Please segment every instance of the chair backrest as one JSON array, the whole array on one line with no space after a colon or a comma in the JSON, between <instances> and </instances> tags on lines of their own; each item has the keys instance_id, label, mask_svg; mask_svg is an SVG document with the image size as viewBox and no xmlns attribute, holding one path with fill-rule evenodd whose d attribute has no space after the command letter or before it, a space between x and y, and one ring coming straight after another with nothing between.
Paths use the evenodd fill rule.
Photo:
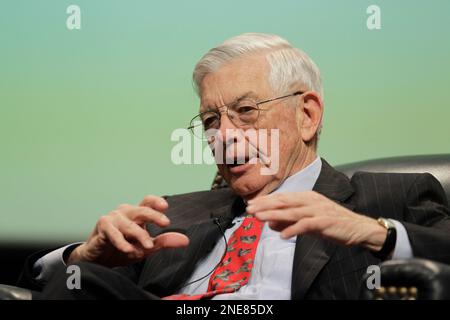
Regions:
<instances>
[{"instance_id":1,"label":"chair backrest","mask_svg":"<svg viewBox=\"0 0 450 320\"><path fill-rule=\"evenodd\" d=\"M403 173L429 173L436 177L443 187L447 197L448 203L450 203L450 154L441 154L439 155L426 155L408 156L385 158L357 162L336 166L335 168L350 177L357 171ZM216 189L226 186L226 184L220 175L216 175L211 189Z\"/></svg>"},{"instance_id":2,"label":"chair backrest","mask_svg":"<svg viewBox=\"0 0 450 320\"><path fill-rule=\"evenodd\" d=\"M336 166L335 168L350 177L357 171L377 172L398 173L430 173L440 182L443 187L447 197L448 203L450 203L450 154L443 154L439 155L428 155L406 156L370 160L352 163Z\"/></svg>"}]
</instances>

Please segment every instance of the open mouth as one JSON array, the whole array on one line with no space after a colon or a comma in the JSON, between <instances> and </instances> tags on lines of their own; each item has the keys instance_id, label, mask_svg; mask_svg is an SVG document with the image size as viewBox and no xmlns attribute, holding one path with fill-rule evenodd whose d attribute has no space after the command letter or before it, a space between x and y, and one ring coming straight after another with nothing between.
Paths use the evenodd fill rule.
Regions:
<instances>
[{"instance_id":1,"label":"open mouth","mask_svg":"<svg viewBox=\"0 0 450 320\"><path fill-rule=\"evenodd\" d=\"M235 167L248 163L250 159L248 156L246 156L242 158L237 157L230 159L229 158L225 160L227 161L224 163L230 167Z\"/></svg>"}]
</instances>

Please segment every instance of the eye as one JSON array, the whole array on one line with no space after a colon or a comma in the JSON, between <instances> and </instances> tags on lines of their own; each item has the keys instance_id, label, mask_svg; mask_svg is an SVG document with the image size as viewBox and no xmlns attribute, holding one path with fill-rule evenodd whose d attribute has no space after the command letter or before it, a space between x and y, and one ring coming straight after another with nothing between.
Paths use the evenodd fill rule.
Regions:
<instances>
[{"instance_id":1,"label":"eye","mask_svg":"<svg viewBox=\"0 0 450 320\"><path fill-rule=\"evenodd\" d=\"M248 105L242 105L244 106L239 106L236 108L236 112L241 115L247 114L252 112L256 111L256 108L254 106Z\"/></svg>"},{"instance_id":2,"label":"eye","mask_svg":"<svg viewBox=\"0 0 450 320\"><path fill-rule=\"evenodd\" d=\"M218 122L219 122L219 117L215 114L207 114L209 115L205 115L202 120L204 128L207 130L207 129L214 128L216 127Z\"/></svg>"}]
</instances>

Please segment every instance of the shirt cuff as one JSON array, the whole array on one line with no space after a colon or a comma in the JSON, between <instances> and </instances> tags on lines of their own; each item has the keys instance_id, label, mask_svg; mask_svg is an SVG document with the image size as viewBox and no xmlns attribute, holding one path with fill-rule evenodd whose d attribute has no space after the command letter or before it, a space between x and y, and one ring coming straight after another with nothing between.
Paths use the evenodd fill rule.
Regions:
<instances>
[{"instance_id":1,"label":"shirt cuff","mask_svg":"<svg viewBox=\"0 0 450 320\"><path fill-rule=\"evenodd\" d=\"M391 260L402 259L409 259L413 258L413 256L412 247L406 230L402 223L392 219L388 219L395 225L397 237L395 247L392 256Z\"/></svg>"},{"instance_id":2,"label":"shirt cuff","mask_svg":"<svg viewBox=\"0 0 450 320\"><path fill-rule=\"evenodd\" d=\"M58 268L66 266L64 259L64 253L68 250L72 250L79 245L84 242L80 242L78 243L73 243L50 252L39 259L34 263L33 268L33 274L36 275L34 279L41 283L45 283L49 280L52 275Z\"/></svg>"}]
</instances>

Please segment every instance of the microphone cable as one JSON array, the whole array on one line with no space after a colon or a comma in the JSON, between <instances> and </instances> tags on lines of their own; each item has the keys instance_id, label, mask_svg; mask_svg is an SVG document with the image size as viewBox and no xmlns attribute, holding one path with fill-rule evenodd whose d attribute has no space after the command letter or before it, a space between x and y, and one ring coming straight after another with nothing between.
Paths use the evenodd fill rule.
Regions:
<instances>
[{"instance_id":1,"label":"microphone cable","mask_svg":"<svg viewBox=\"0 0 450 320\"><path fill-rule=\"evenodd\" d=\"M226 237L225 232L220 224L219 219L220 218L214 218L213 221L218 227L222 235L223 239L225 243L225 249L223 254L220 260L214 268L209 272L205 275L200 278L187 283L188 284L185 284L178 289L179 290L188 286L204 279L211 275L220 265L225 256L228 251L228 243Z\"/></svg>"}]
</instances>

